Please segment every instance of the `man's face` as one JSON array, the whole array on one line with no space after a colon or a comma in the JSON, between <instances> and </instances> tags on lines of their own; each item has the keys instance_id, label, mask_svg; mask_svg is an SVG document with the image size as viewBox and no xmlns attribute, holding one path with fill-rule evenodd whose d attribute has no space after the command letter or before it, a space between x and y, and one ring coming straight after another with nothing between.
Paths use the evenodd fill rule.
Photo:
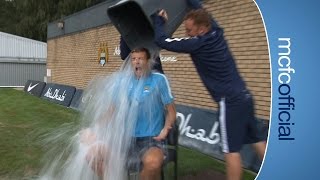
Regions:
<instances>
[{"instance_id":1,"label":"man's face","mask_svg":"<svg viewBox=\"0 0 320 180\"><path fill-rule=\"evenodd\" d=\"M186 19L184 22L186 32L186 36L187 35L192 37L200 35L200 28L198 26L194 25L194 20L192 19Z\"/></svg>"},{"instance_id":2,"label":"man's face","mask_svg":"<svg viewBox=\"0 0 320 180\"><path fill-rule=\"evenodd\" d=\"M145 74L148 68L148 61L147 56L145 52L132 52L131 55L131 64L135 74L138 78Z\"/></svg>"}]
</instances>

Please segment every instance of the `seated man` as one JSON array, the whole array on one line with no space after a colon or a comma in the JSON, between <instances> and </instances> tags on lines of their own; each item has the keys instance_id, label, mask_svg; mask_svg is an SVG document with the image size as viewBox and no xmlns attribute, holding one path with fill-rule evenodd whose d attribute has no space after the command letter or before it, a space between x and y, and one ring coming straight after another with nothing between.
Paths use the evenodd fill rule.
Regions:
<instances>
[{"instance_id":1,"label":"seated man","mask_svg":"<svg viewBox=\"0 0 320 180\"><path fill-rule=\"evenodd\" d=\"M149 51L145 48L138 48L131 51L131 68L133 72L129 87L117 87L120 88L128 88L128 92L127 96L130 106L135 106L137 110L137 116L133 131L132 145L129 150L129 156L137 155L141 158L142 166L140 174L140 179L145 180L158 180L161 176L161 169L166 152L165 140L176 118L176 112L171 92L167 78L163 74L151 72L150 57ZM98 176L102 176L109 171L104 167L107 160L104 158L109 149L100 143L91 147L86 155L86 159L91 162L91 166ZM94 133L87 130L82 132L82 141L88 143L88 141L94 141L95 137ZM126 119L135 119L130 116Z\"/></svg>"}]
</instances>

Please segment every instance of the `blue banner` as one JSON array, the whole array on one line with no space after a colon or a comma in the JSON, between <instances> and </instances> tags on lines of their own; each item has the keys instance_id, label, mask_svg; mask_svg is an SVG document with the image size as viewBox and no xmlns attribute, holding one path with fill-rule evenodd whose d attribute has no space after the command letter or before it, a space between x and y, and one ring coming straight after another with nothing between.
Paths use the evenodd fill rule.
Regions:
<instances>
[{"instance_id":1,"label":"blue banner","mask_svg":"<svg viewBox=\"0 0 320 180\"><path fill-rule=\"evenodd\" d=\"M51 83L47 83L44 89L43 90L41 97L42 98L55 103L65 106L69 106L76 90L76 88L72 86L57 84Z\"/></svg>"},{"instance_id":2,"label":"blue banner","mask_svg":"<svg viewBox=\"0 0 320 180\"><path fill-rule=\"evenodd\" d=\"M28 80L25 85L24 90L26 92L35 96L40 97L44 88L45 88L46 84L45 82L30 80Z\"/></svg>"},{"instance_id":3,"label":"blue banner","mask_svg":"<svg viewBox=\"0 0 320 180\"><path fill-rule=\"evenodd\" d=\"M221 160L224 160L224 155L222 151L220 129L218 113L214 111L198 108L180 105L177 105L177 119L179 126L179 144L183 146L187 147ZM261 162L254 151L250 144L245 144L242 148L240 152L242 159L242 163L244 168L249 169L255 172L258 172L260 168ZM264 120L258 120L258 129L261 139L266 139L268 131L268 122Z\"/></svg>"}]
</instances>

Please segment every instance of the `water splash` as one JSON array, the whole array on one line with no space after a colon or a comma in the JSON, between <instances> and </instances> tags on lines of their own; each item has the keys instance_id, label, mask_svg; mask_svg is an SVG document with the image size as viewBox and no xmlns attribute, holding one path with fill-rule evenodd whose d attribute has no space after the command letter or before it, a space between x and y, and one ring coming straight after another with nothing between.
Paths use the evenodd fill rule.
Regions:
<instances>
[{"instance_id":1,"label":"water splash","mask_svg":"<svg viewBox=\"0 0 320 180\"><path fill-rule=\"evenodd\" d=\"M160 98L152 94L148 96L148 101L141 102L141 98L139 98L139 94L145 90L145 79L141 78L137 81L135 81L135 77L130 64L130 60L126 60L120 70L106 77L95 77L89 84L83 95L83 99L87 99L86 103L83 103L80 108L81 112L80 123L76 123L66 124L47 135L44 141L48 151L45 156L46 163L40 174L40 180L51 180L55 179L70 180L106 179L111 180L122 180L127 178L127 171L126 164L128 157L128 151L132 143L132 139L137 119L139 113L142 114L150 120L149 124L152 124L151 117L152 112L158 107L154 104ZM137 82L134 89L132 87L132 82Z\"/></svg>"}]
</instances>

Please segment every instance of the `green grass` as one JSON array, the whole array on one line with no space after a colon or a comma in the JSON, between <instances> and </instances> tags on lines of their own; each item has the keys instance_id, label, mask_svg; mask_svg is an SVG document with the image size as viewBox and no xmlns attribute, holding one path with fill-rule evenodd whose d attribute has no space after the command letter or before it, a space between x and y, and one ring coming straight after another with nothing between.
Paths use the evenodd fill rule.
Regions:
<instances>
[{"instance_id":1,"label":"green grass","mask_svg":"<svg viewBox=\"0 0 320 180\"><path fill-rule=\"evenodd\" d=\"M41 167L40 160L44 152L38 142L38 136L55 128L66 122L75 120L78 113L75 111L30 95L21 91L5 88L6 89L0 88L0 152L1 156L0 163L0 177L6 177L10 179L10 177L22 177L36 174Z\"/></svg>"},{"instance_id":2,"label":"green grass","mask_svg":"<svg viewBox=\"0 0 320 180\"><path fill-rule=\"evenodd\" d=\"M0 88L0 152L1 156L0 161L0 179L22 179L27 177L36 176L42 166L41 159L45 152L44 148L39 144L39 138L42 135L47 133L65 123L76 123L79 115L77 111L58 105L17 90L6 88ZM186 175L195 174L210 169L225 173L225 168L224 163L203 154L181 147L179 149L179 166L178 173L180 178ZM250 172L245 171L243 179L250 180L255 178L255 174Z\"/></svg>"},{"instance_id":3,"label":"green grass","mask_svg":"<svg viewBox=\"0 0 320 180\"><path fill-rule=\"evenodd\" d=\"M184 147L179 147L178 164L178 177L183 177L187 175L195 175L202 172L209 170L214 170L223 174L227 173L226 172L225 169L225 163L222 161L213 158L209 156L192 150ZM243 177L244 180L254 180L257 174L247 170L244 170Z\"/></svg>"}]
</instances>

